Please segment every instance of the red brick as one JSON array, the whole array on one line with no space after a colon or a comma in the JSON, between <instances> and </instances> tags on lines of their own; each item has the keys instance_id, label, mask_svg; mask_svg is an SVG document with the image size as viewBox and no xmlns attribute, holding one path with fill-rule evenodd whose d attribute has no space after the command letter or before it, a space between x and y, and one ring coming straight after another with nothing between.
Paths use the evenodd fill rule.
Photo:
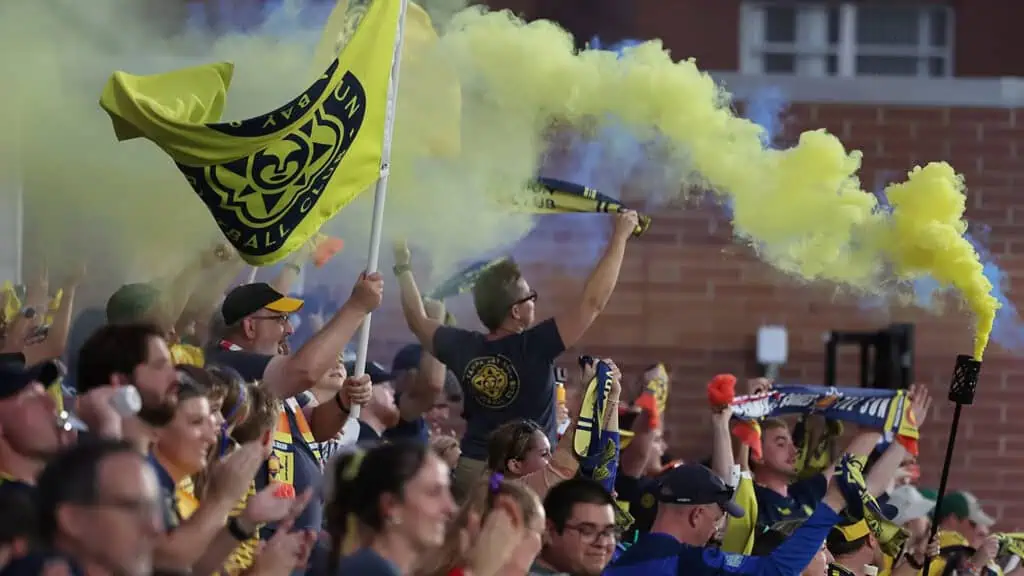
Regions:
<instances>
[{"instance_id":1,"label":"red brick","mask_svg":"<svg viewBox=\"0 0 1024 576\"><path fill-rule=\"evenodd\" d=\"M889 125L897 123L911 123L916 124L921 123L934 126L947 126L950 122L950 109L941 107L900 107L892 106L880 108L881 122Z\"/></svg>"},{"instance_id":2,"label":"red brick","mask_svg":"<svg viewBox=\"0 0 1024 576\"><path fill-rule=\"evenodd\" d=\"M971 123L980 122L997 126L1013 127L1017 125L1017 110L1010 108L996 108L992 109L982 108L954 108L949 111L950 124Z\"/></svg>"}]
</instances>

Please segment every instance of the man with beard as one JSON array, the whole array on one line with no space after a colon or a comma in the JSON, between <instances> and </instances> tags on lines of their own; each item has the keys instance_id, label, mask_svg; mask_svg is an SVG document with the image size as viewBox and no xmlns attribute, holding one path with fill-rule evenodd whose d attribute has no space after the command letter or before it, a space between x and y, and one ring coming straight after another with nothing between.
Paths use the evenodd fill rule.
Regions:
<instances>
[{"instance_id":1,"label":"man with beard","mask_svg":"<svg viewBox=\"0 0 1024 576\"><path fill-rule=\"evenodd\" d=\"M123 438L133 443L141 454L148 454L155 430L168 424L174 416L177 405L177 375L168 346L160 329L152 324L111 324L100 328L83 344L78 356L76 382L79 397L76 404L80 417L92 425L100 415L107 416L112 409L109 403L109 392L121 386L132 385L137 387L143 405L137 415L123 419L102 418L108 425L93 432L106 436Z\"/></svg>"},{"instance_id":2,"label":"man with beard","mask_svg":"<svg viewBox=\"0 0 1024 576\"><path fill-rule=\"evenodd\" d=\"M46 390L47 385L56 381L59 376L59 370L53 362L45 362L25 369L17 364L0 364L0 492L14 491L31 494L37 477L50 457L57 453L61 445L61 432L58 427L55 413L56 405L53 398Z\"/></svg>"},{"instance_id":3,"label":"man with beard","mask_svg":"<svg viewBox=\"0 0 1024 576\"><path fill-rule=\"evenodd\" d=\"M159 328L149 324L111 324L101 328L82 345L77 365L78 413L98 435L127 440L142 456L148 456L157 431L173 419L177 406L177 389L180 376L173 365L170 352ZM256 442L233 452L210 471L207 491L201 505L188 520L178 525L173 491L164 491L160 497L161 511L167 531L158 541L154 557L157 568L177 571L190 569L196 564L220 566L239 542L247 540L254 527L239 526L237 520L229 521L229 514L248 489L262 462L262 447ZM141 396L142 406L137 415L118 420L110 417L110 397L117 387L134 384ZM112 421L119 425L92 425Z\"/></svg>"}]
</instances>

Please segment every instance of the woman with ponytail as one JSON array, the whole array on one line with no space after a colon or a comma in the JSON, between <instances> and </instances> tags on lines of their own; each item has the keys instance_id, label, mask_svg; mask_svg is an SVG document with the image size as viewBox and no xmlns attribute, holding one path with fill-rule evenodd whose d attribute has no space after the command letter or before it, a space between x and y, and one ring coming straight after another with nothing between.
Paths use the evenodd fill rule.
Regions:
<instances>
[{"instance_id":1,"label":"woman with ponytail","mask_svg":"<svg viewBox=\"0 0 1024 576\"><path fill-rule=\"evenodd\" d=\"M368 451L358 451L339 456L334 463L331 497L325 511L331 543L327 566L329 575L390 576L410 576L425 556L442 544L447 523L456 509L450 491L448 466L423 443L398 442L378 446ZM346 554L352 547L354 552Z\"/></svg>"}]
</instances>

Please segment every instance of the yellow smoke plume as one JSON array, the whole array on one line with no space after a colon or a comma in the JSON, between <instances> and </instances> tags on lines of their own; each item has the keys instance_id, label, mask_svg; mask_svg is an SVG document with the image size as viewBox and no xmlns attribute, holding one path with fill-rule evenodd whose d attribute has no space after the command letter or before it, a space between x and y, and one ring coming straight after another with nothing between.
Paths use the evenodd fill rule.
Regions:
<instances>
[{"instance_id":1,"label":"yellow smoke plume","mask_svg":"<svg viewBox=\"0 0 1024 576\"><path fill-rule=\"evenodd\" d=\"M449 22L436 18L440 39L422 43L413 63L404 61L384 238L407 237L431 251L439 277L455 270L457 262L512 243L531 229L532 218L509 214L494 197L534 177L551 127L559 122L594 128L612 114L642 139L657 134L666 144L665 158L686 158L688 179L679 190L696 184L731 200L736 235L769 263L797 277L834 283L858 292L880 293L898 282L928 275L959 292L977 319L975 357L983 356L997 305L974 248L964 239L964 182L942 162L910 170L907 181L886 190L894 214L880 213L874 195L864 192L857 177L861 157L824 131L806 132L790 150L763 150L758 126L733 114L729 97L690 61L674 62L656 40L629 50L623 57L593 50L575 54L568 34L550 22L525 23L510 14L471 8L456 12ZM117 145L95 100L103 82L114 69L146 74L225 58L237 64L227 118L239 118L269 110L306 86L319 31L280 39L263 32L222 38L169 37L141 15L139 5L151 8L168 4L138 0L92 0L84 11L78 1L36 0L0 5L0 43L4 78L19 78L20 91L0 91L0 108L20 130L1 133L3 149L17 151L37 219L32 222L36 250L66 251L68 257L102 254L108 261L133 263L122 274L169 264L185 247L203 245L215 232L211 222L180 176L155 147L142 142ZM326 232L343 237L353 249L368 235L371 195L366 194L327 226ZM437 143L437 125L456 123L458 132L447 145ZM458 123L450 117L455 81L461 98ZM88 24L66 17L89 15Z\"/></svg>"}]
</instances>

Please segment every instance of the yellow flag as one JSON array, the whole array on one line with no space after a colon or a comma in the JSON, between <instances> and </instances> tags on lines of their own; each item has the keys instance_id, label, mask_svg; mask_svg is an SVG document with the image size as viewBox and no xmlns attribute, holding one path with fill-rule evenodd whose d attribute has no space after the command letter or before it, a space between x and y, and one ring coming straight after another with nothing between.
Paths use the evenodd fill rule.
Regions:
<instances>
[{"instance_id":1,"label":"yellow flag","mask_svg":"<svg viewBox=\"0 0 1024 576\"><path fill-rule=\"evenodd\" d=\"M118 141L144 137L162 148L173 160L209 210L220 229L246 262L259 266L274 264L302 246L322 225L379 178L389 83L401 4L400 0L374 0L344 49L308 89L277 110L242 121L220 122L234 66L224 62L147 76L115 72L106 84L99 104L111 117Z\"/></svg>"},{"instance_id":2,"label":"yellow flag","mask_svg":"<svg viewBox=\"0 0 1024 576\"><path fill-rule=\"evenodd\" d=\"M438 157L453 157L458 155L461 145L461 89L458 76L454 68L441 61L437 54L430 54L440 40L429 15L419 4L409 1L403 33L402 55L402 105L416 106L420 113L402 115L400 143L412 142L414 154ZM354 35L372 0L337 0L334 8L328 18L315 52L314 62L318 70L325 66Z\"/></svg>"}]
</instances>

